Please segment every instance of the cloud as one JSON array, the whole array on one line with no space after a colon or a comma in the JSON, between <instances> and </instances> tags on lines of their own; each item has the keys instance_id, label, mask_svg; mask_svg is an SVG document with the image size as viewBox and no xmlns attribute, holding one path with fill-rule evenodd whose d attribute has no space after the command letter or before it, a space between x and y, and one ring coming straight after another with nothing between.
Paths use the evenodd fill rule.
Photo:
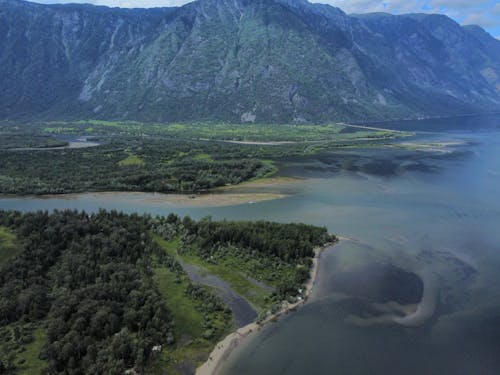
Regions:
<instances>
[{"instance_id":1,"label":"cloud","mask_svg":"<svg viewBox=\"0 0 500 375\"><path fill-rule=\"evenodd\" d=\"M328 0L314 0L310 2L325 3L341 8L348 13L384 12L397 13L405 13L412 12L421 7L423 2L420 0L408 0L404 1L400 0Z\"/></svg>"},{"instance_id":2,"label":"cloud","mask_svg":"<svg viewBox=\"0 0 500 375\"><path fill-rule=\"evenodd\" d=\"M464 19L462 23L467 25L469 24L473 24L480 25L486 28L492 28L500 26L500 19L497 17L489 15L491 14L477 13L471 13Z\"/></svg>"},{"instance_id":3,"label":"cloud","mask_svg":"<svg viewBox=\"0 0 500 375\"><path fill-rule=\"evenodd\" d=\"M476 24L488 30L494 35L500 35L500 0L310 0L313 2L318 2L327 3L339 7L348 13L385 12L398 14L415 12L434 13L440 13L445 14L462 24Z\"/></svg>"},{"instance_id":4,"label":"cloud","mask_svg":"<svg viewBox=\"0 0 500 375\"><path fill-rule=\"evenodd\" d=\"M349 13L387 12L397 14L418 12L433 13L442 13L451 17L462 24L477 24L487 29L494 35L500 35L500 0L308 0L312 2L329 4L340 8ZM31 0L36 2L48 4L55 3L89 3L97 5L104 5L116 7L159 7L180 6L190 1L188 0Z\"/></svg>"},{"instance_id":5,"label":"cloud","mask_svg":"<svg viewBox=\"0 0 500 375\"><path fill-rule=\"evenodd\" d=\"M85 3L97 5L104 5L112 7L133 8L169 7L175 6L179 6L189 2L185 0L66 0L68 1L62 0L34 0L35 2L40 3L46 4L63 3Z\"/></svg>"}]
</instances>

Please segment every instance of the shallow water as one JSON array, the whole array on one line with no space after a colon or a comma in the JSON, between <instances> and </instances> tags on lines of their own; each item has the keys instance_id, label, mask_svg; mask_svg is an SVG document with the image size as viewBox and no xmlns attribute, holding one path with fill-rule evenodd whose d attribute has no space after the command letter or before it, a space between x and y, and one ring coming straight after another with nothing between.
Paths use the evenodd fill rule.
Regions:
<instances>
[{"instance_id":1,"label":"shallow water","mask_svg":"<svg viewBox=\"0 0 500 375\"><path fill-rule=\"evenodd\" d=\"M318 280L312 302L250 339L231 356L222 373L229 374L499 374L500 369L500 238L498 227L500 220L500 132L489 123L484 131L475 131L440 129L442 133L419 135L419 139L466 141L448 154L441 154L416 152L413 156L401 151L362 151L360 158L352 157L354 165L375 162L372 174L341 172L327 161L340 158L324 157L318 162L308 162L304 174L314 177L331 173L331 178L313 181L302 197L305 220L316 224L323 219L331 230L354 239L342 243L322 256ZM425 167L414 170L403 168L413 160ZM290 165L289 170L299 173L301 165ZM423 296L419 305L413 304L421 292ZM423 285L423 291L415 277L419 277ZM391 165L391 172L387 174L387 165Z\"/></svg>"},{"instance_id":2,"label":"shallow water","mask_svg":"<svg viewBox=\"0 0 500 375\"><path fill-rule=\"evenodd\" d=\"M222 371L228 374L499 374L500 370L500 234L498 227L500 220L500 121L497 115L484 118L449 119L410 125L425 130L409 142L459 142L442 150L394 149L367 150L351 149L283 163L282 174L309 178L293 188L293 195L284 199L241 206L211 208L195 207L185 208L158 204L141 195L111 196L88 194L69 199L0 198L0 208L25 210L63 208L94 210L100 208L165 214L172 211L197 218L210 214L214 219L266 219L286 222L298 221L327 226L330 231L350 238L322 255L318 280L311 303L247 340L230 358Z\"/></svg>"},{"instance_id":3,"label":"shallow water","mask_svg":"<svg viewBox=\"0 0 500 375\"><path fill-rule=\"evenodd\" d=\"M86 137L61 137L60 140L67 142L67 146L45 147L26 147L9 149L9 151L42 151L53 150L74 149L78 149L85 148L96 147L100 145L100 143L91 141Z\"/></svg>"}]
</instances>

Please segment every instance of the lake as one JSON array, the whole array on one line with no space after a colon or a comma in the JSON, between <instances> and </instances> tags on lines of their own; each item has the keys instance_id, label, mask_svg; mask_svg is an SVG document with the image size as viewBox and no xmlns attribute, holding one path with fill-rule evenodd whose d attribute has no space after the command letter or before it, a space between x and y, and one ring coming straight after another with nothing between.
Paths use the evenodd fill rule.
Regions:
<instances>
[{"instance_id":1,"label":"lake","mask_svg":"<svg viewBox=\"0 0 500 375\"><path fill-rule=\"evenodd\" d=\"M0 209L37 210L73 208L94 211L100 208L157 214L177 213L197 218L210 215L215 219L266 219L284 222L297 221L323 226L347 239L322 254L317 283L311 302L248 339L231 355L221 372L230 374L500 374L500 222L500 115L486 116L385 124L384 127L417 131L416 137L378 149L347 149L281 163L281 174L307 179L286 190L287 198L244 205L221 207L184 207L160 203L141 194L121 195L84 194L70 197L36 198L5 197L0 199ZM267 187L269 192L282 192L280 187Z\"/></svg>"}]
</instances>

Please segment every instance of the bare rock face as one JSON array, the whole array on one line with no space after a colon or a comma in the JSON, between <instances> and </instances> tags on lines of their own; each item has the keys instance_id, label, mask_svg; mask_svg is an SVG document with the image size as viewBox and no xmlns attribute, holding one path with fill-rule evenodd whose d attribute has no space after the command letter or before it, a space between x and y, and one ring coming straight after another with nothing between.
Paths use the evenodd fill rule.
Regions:
<instances>
[{"instance_id":1,"label":"bare rock face","mask_svg":"<svg viewBox=\"0 0 500 375\"><path fill-rule=\"evenodd\" d=\"M151 121L225 120L239 122L290 122L376 120L459 114L500 110L500 42L477 26L461 26L445 16L417 14L395 16L386 14L347 15L339 9L302 0L200 0L178 8L138 9L122 9L80 5L41 5L18 0L0 0L0 118L74 118L131 119Z\"/></svg>"}]
</instances>

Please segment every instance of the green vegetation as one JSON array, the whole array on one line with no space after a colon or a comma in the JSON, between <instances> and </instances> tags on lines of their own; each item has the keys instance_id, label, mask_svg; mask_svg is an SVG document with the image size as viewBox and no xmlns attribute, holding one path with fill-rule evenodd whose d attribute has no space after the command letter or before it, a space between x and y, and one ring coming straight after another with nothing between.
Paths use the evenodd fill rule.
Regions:
<instances>
[{"instance_id":1,"label":"green vegetation","mask_svg":"<svg viewBox=\"0 0 500 375\"><path fill-rule=\"evenodd\" d=\"M210 162L214 161L211 155L209 154L203 153L205 154L199 154L194 156L193 159L197 161L205 161Z\"/></svg>"},{"instance_id":2,"label":"green vegetation","mask_svg":"<svg viewBox=\"0 0 500 375\"><path fill-rule=\"evenodd\" d=\"M100 143L98 147L20 151L0 150L0 193L17 194L58 194L94 191L137 191L171 193L195 193L274 175L278 170L275 163L283 158L298 157L341 147L364 147L405 134L386 131L369 131L337 125L279 125L179 124L162 125L133 123L115 123L100 121L69 122L28 124L24 127L12 124L0 124L0 132L24 139L34 139L61 132L67 135L94 136L93 140ZM256 141L264 139L276 142L291 141L291 143L263 144L237 144L220 141L229 138ZM198 140L209 135L215 140Z\"/></svg>"},{"instance_id":3,"label":"green vegetation","mask_svg":"<svg viewBox=\"0 0 500 375\"><path fill-rule=\"evenodd\" d=\"M26 134L20 133L18 129L17 132L0 132L0 149L3 150L15 149L34 148L40 148L63 147L69 144L65 141L60 140L49 135Z\"/></svg>"},{"instance_id":4,"label":"green vegetation","mask_svg":"<svg viewBox=\"0 0 500 375\"><path fill-rule=\"evenodd\" d=\"M16 242L16 236L10 232L7 228L0 226L0 265L2 264L7 260L17 255L19 251L19 247Z\"/></svg>"},{"instance_id":5,"label":"green vegetation","mask_svg":"<svg viewBox=\"0 0 500 375\"><path fill-rule=\"evenodd\" d=\"M13 372L14 368L18 372L24 374L40 374L47 366L47 362L38 358L41 352L43 347L46 343L46 334L45 329L32 323L15 323L0 327L0 371Z\"/></svg>"},{"instance_id":6,"label":"green vegetation","mask_svg":"<svg viewBox=\"0 0 500 375\"><path fill-rule=\"evenodd\" d=\"M257 309L262 311L269 303L268 299L269 295L269 291L253 283L240 271L241 267L238 263L242 260L233 256L226 257L222 257L216 262L212 259L208 261L199 256L199 251L182 252L182 255L179 251L181 247L180 241L178 238L171 241L166 241L157 236L156 239L159 245L163 247L167 253L173 256L180 261L195 265L206 272L213 274L228 282L235 291L246 299Z\"/></svg>"},{"instance_id":7,"label":"green vegetation","mask_svg":"<svg viewBox=\"0 0 500 375\"><path fill-rule=\"evenodd\" d=\"M253 307L260 311L262 311L270 305L269 295L270 295L269 291L251 282L240 270L241 267L236 267L232 268L232 266L238 265L238 258L231 257L219 259L216 263L212 263L199 257L197 254L190 254L181 257L184 261L198 266L207 272L217 276L229 283L234 290L248 301L250 302Z\"/></svg>"},{"instance_id":8,"label":"green vegetation","mask_svg":"<svg viewBox=\"0 0 500 375\"><path fill-rule=\"evenodd\" d=\"M166 268L154 268L154 279L158 286L160 292L164 298L168 306L171 306L172 314L176 322L174 332L176 339L181 339L183 334L192 337L197 337L202 335L203 331L203 317L200 311L197 310L195 301L191 300L186 296L186 292L189 281L184 277L180 276Z\"/></svg>"},{"instance_id":9,"label":"green vegetation","mask_svg":"<svg viewBox=\"0 0 500 375\"><path fill-rule=\"evenodd\" d=\"M84 120L73 122L48 122L36 124L38 128L42 130L42 134L84 134L100 136L112 134L116 135L137 137L150 136L189 140L211 140L249 142L289 142L293 143L310 142L341 142L364 138L383 139L398 136L397 132L388 131L366 130L359 128L354 128L341 124L308 125L286 124L275 125L267 124L242 124L220 123L207 123L195 122L187 124L172 123L168 124L141 123L132 121L122 122L111 122L96 120Z\"/></svg>"},{"instance_id":10,"label":"green vegetation","mask_svg":"<svg viewBox=\"0 0 500 375\"><path fill-rule=\"evenodd\" d=\"M275 303L296 295L298 290L308 278L314 248L332 240L325 228L318 228L300 224L280 224L265 222L214 222L207 218L195 223L186 218L183 222L184 233L182 237L172 237L169 241L155 235L155 240L169 255L182 262L196 265L207 272L218 276L230 284L232 288L246 299L258 310L262 312L270 307ZM263 283L273 288L266 288L260 283Z\"/></svg>"},{"instance_id":11,"label":"green vegetation","mask_svg":"<svg viewBox=\"0 0 500 375\"><path fill-rule=\"evenodd\" d=\"M121 166L142 166L145 164L143 159L136 155L132 153L129 153L129 155L127 158L120 161L117 163Z\"/></svg>"},{"instance_id":12,"label":"green vegetation","mask_svg":"<svg viewBox=\"0 0 500 375\"><path fill-rule=\"evenodd\" d=\"M40 359L39 357L42 350L47 341L46 332L44 328L39 327L39 328L34 329L32 333L33 337L33 341L26 346L25 351L18 356L19 369L19 373L30 374L40 374L47 365L46 361Z\"/></svg>"},{"instance_id":13,"label":"green vegetation","mask_svg":"<svg viewBox=\"0 0 500 375\"><path fill-rule=\"evenodd\" d=\"M174 269L157 265L153 270L154 274L153 278L158 288L173 316L175 344L166 347L156 357L146 369L146 373L157 374L167 373L172 374L182 373L178 366L186 366L193 369L205 360L215 344L219 339L229 332L232 327L231 313L206 287L193 285L185 273L179 268Z\"/></svg>"},{"instance_id":14,"label":"green vegetation","mask_svg":"<svg viewBox=\"0 0 500 375\"><path fill-rule=\"evenodd\" d=\"M208 120L233 122L290 123L337 121L374 121L500 111L499 75L500 65L499 40L478 29L460 28L445 16L438 19L431 15L415 17L368 17L350 16L304 2L276 0L256 1L222 1L216 8L210 0L202 0L184 8L167 8L98 11L85 5L74 7L64 5L55 7L27 3L20 8L15 0L2 0L0 92L0 119L97 119L82 122L89 130L104 126L117 131L119 122L99 120L127 119L161 123ZM71 28L71 39L60 23L69 12L79 21L79 27ZM235 134L228 130L224 137L246 139L247 135L238 129ZM423 84L414 77L440 77ZM48 128L59 130L66 128L65 124L47 124ZM175 125L175 134L185 132L185 124ZM417 53L414 40L415 33L420 37ZM121 28L109 26L121 19ZM471 92L480 93L471 100Z\"/></svg>"},{"instance_id":15,"label":"green vegetation","mask_svg":"<svg viewBox=\"0 0 500 375\"><path fill-rule=\"evenodd\" d=\"M5 259L0 269L0 371L10 373L34 373L69 374L92 373L122 374L129 369L148 374L181 373L188 368L192 370L206 359L214 344L232 329L233 320L230 311L209 288L192 283L178 260L189 261L219 275L261 309L284 298L294 298L300 286L307 278L313 247L331 240L325 229L299 224L280 224L264 222L213 222L208 218L198 221L171 215L164 217L141 216L102 211L91 215L74 211L25 213L0 211L0 225L2 236L16 248L16 256ZM258 286L250 276L274 286L273 290Z\"/></svg>"},{"instance_id":16,"label":"green vegetation","mask_svg":"<svg viewBox=\"0 0 500 375\"><path fill-rule=\"evenodd\" d=\"M203 142L197 143L183 141L118 139L108 139L102 146L80 149L16 152L0 150L0 192L15 194L58 194L91 191L144 191L170 193L175 192L191 193L204 191L216 187L235 184L255 178L263 177L275 170L270 164L253 157L258 152L248 152L235 146L229 147ZM200 153L210 155L199 158Z\"/></svg>"}]
</instances>

